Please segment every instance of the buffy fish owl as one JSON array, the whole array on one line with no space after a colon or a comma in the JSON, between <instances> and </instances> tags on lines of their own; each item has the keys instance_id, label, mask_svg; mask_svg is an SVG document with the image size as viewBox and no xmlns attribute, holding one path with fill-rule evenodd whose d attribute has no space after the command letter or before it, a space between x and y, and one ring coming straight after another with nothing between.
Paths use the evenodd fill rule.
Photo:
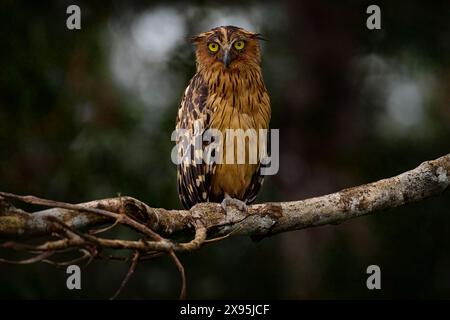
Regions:
<instances>
[{"instance_id":1,"label":"buffy fish owl","mask_svg":"<svg viewBox=\"0 0 450 320\"><path fill-rule=\"evenodd\" d=\"M201 124L201 130L216 129L226 137L226 129L257 130L268 129L271 115L270 100L262 77L261 62L260 35L235 26L221 26L191 38L196 46L196 71L185 91L178 112L176 123L176 130L182 129L194 133L194 123ZM177 185L181 204L187 209L200 202L220 202L223 206L233 203L241 209L254 201L263 181L261 171L262 165L259 159L251 164L247 159L242 163L207 163L193 159L177 164ZM208 143L203 141L201 148L205 148Z\"/></svg>"}]
</instances>

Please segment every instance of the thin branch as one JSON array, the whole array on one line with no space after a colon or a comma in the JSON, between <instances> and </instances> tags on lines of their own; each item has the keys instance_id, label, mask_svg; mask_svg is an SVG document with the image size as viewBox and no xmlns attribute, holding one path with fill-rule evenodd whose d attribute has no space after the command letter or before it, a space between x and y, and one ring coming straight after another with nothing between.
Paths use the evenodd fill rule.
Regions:
<instances>
[{"instance_id":1,"label":"thin branch","mask_svg":"<svg viewBox=\"0 0 450 320\"><path fill-rule=\"evenodd\" d=\"M128 282L132 275L135 271L140 257L140 253L139 251L135 251L133 255L130 267L126 275L121 284L121 285L114 295L109 299L112 300L116 299L123 289Z\"/></svg>"},{"instance_id":2,"label":"thin branch","mask_svg":"<svg viewBox=\"0 0 450 320\"><path fill-rule=\"evenodd\" d=\"M181 278L182 284L180 292L179 299L180 299L184 300L186 297L186 281L185 272L184 268L182 264L178 258L174 251L170 251L169 254L172 259L176 265L180 274Z\"/></svg>"},{"instance_id":3,"label":"thin branch","mask_svg":"<svg viewBox=\"0 0 450 320\"><path fill-rule=\"evenodd\" d=\"M66 261L55 261L48 259L43 259L42 262L61 268L66 267L70 265L76 264L90 258L91 256L92 255L88 252L84 250L79 250L83 252L82 256ZM42 253L45 254L46 252Z\"/></svg>"},{"instance_id":4,"label":"thin branch","mask_svg":"<svg viewBox=\"0 0 450 320\"><path fill-rule=\"evenodd\" d=\"M114 220L116 221L112 224L103 228L89 230L89 234L94 235L98 234L103 233L112 229L121 223L118 220Z\"/></svg>"},{"instance_id":5,"label":"thin branch","mask_svg":"<svg viewBox=\"0 0 450 320\"><path fill-rule=\"evenodd\" d=\"M47 251L49 252L44 252L37 255L31 258L17 261L9 260L0 258L0 263L15 264L32 264L38 262L43 261L47 258L54 254L54 252L52 251Z\"/></svg>"},{"instance_id":6,"label":"thin branch","mask_svg":"<svg viewBox=\"0 0 450 320\"><path fill-rule=\"evenodd\" d=\"M142 256L140 259L142 261L153 259L161 256L167 253L161 252L153 252L153 253Z\"/></svg>"}]
</instances>

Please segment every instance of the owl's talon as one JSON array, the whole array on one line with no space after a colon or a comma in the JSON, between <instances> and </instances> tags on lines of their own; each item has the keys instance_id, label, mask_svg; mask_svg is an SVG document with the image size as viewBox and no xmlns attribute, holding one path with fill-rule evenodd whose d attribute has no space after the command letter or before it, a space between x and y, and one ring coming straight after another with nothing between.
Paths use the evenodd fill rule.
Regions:
<instances>
[{"instance_id":1,"label":"owl's talon","mask_svg":"<svg viewBox=\"0 0 450 320\"><path fill-rule=\"evenodd\" d=\"M225 197L221 203L221 207L223 208L226 213L228 213L230 209L230 206L234 206L238 208L237 209L241 211L248 212L248 210L247 206L245 202L238 199L229 197Z\"/></svg>"}]
</instances>

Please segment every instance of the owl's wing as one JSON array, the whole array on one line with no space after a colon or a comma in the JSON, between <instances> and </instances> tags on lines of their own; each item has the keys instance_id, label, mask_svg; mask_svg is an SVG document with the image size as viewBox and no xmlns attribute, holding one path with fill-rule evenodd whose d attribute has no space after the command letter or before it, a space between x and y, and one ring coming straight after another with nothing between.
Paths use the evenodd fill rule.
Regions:
<instances>
[{"instance_id":1,"label":"owl's wing","mask_svg":"<svg viewBox=\"0 0 450 320\"><path fill-rule=\"evenodd\" d=\"M188 209L197 203L209 201L211 182L212 165L206 165L204 162L195 162L195 151L193 145L191 145L190 152L190 160L187 164L184 160L177 167L177 184L180 200L184 208ZM210 111L206 107L206 103L208 95L208 86L200 74L196 74L191 80L183 96L178 113L176 124L176 129L187 129L192 134L194 131L194 124L202 129L201 135L210 125ZM202 150L205 146L203 141Z\"/></svg>"}]
</instances>

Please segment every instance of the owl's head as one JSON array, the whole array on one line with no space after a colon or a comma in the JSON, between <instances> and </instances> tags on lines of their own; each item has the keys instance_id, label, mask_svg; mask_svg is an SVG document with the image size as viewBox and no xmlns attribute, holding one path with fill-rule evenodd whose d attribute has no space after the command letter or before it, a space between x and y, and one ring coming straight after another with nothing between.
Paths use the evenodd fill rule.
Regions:
<instances>
[{"instance_id":1,"label":"owl's head","mask_svg":"<svg viewBox=\"0 0 450 320\"><path fill-rule=\"evenodd\" d=\"M251 32L239 27L231 26L221 26L193 37L192 41L196 44L197 68L222 68L226 70L231 70L247 68L253 66L259 66L261 62L261 55L259 42L262 38L260 34Z\"/></svg>"}]
</instances>

